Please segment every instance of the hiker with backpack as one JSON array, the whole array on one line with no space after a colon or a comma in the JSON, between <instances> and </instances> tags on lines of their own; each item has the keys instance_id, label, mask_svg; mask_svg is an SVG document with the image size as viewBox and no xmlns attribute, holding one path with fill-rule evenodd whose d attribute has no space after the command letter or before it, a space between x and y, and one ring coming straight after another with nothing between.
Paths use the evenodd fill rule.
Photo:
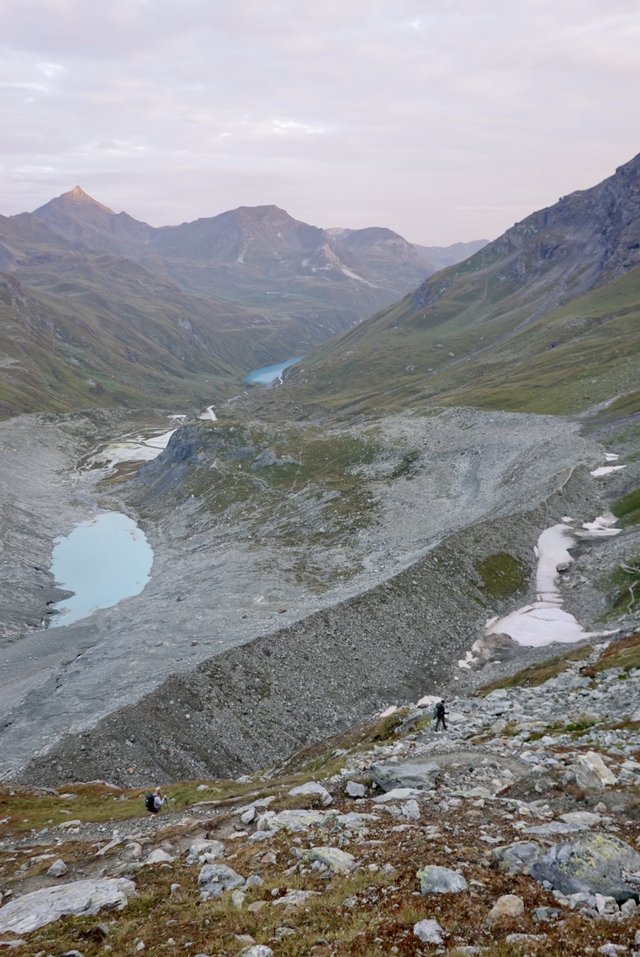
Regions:
<instances>
[{"instance_id":1,"label":"hiker with backpack","mask_svg":"<svg viewBox=\"0 0 640 957\"><path fill-rule=\"evenodd\" d=\"M441 728L446 731L447 727L445 717L447 713L445 709L445 700L443 699L435 705L433 715L436 720L435 731L437 731Z\"/></svg>"},{"instance_id":2,"label":"hiker with backpack","mask_svg":"<svg viewBox=\"0 0 640 957\"><path fill-rule=\"evenodd\" d=\"M157 787L154 792L149 792L145 797L145 804L146 810L150 813L157 814L168 799L162 795L160 787Z\"/></svg>"}]
</instances>

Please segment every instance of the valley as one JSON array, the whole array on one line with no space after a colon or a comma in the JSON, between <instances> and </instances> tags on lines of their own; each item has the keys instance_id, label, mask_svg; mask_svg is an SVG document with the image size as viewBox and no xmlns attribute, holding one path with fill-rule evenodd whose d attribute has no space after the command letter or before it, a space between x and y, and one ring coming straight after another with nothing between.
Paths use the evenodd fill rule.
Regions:
<instances>
[{"instance_id":1,"label":"valley","mask_svg":"<svg viewBox=\"0 0 640 957\"><path fill-rule=\"evenodd\" d=\"M532 592L534 544L542 529L568 513L579 523L600 515L602 490L621 486L622 475L595 481L588 473L606 462L602 444L582 437L577 423L557 418L455 409L380 418L354 426L286 422L279 426L241 417L237 402L219 409L214 423L193 416L172 435L165 451L138 469L100 481L101 472L76 470L101 430L104 444L116 437L103 416L99 426L84 417L22 417L0 424L1 462L9 464L9 449L21 452L3 472L3 503L30 492L30 515L6 508L2 517L10 533L3 555L12 598L5 593L2 710L2 773L43 783L75 776L142 783L150 777L194 777L208 769L224 775L260 767L307 740L335 731L401 697L468 680L457 664L481 635L486 620ZM96 507L124 512L139 522L155 552L150 581L141 593L65 627L43 629L47 602L60 598L47 571L52 540L95 513ZM505 551L522 565L524 577L514 594L487 596L479 570L484 559ZM602 596L586 580L568 597L583 624L591 624L604 609ZM601 553L622 547L612 540L588 547ZM39 527L42 551L36 553L28 531ZM155 724L163 728L160 749L152 744ZM32 562L38 553L42 566L35 583Z\"/></svg>"},{"instance_id":2,"label":"valley","mask_svg":"<svg viewBox=\"0 0 640 957\"><path fill-rule=\"evenodd\" d=\"M326 306L341 324L333 296L411 281L408 264L424 273L424 253L384 230L326 231L296 222L274 206L243 209L159 231L105 208L77 188L32 213L2 220L12 339L36 363L30 372L40 391L25 389L0 428L4 592L2 598L2 775L36 783L103 777L122 783L244 773L285 758L290 751L417 694L474 685L474 672L459 666L483 637L489 619L503 620L526 602L538 606L534 551L541 534L554 526L595 524L618 499L635 495L640 482L637 392L636 200L639 165L637 157L604 183L532 216L461 263L447 266L397 303L380 311L317 348L337 327L317 323L272 301L265 323L288 332L276 342L255 319L256 299L289 287L293 300L320 281ZM149 581L138 593L68 625L44 627L64 595L55 585L49 568L54 540L103 512L122 513L142 530L154 555ZM639 551L634 520L613 536L579 543L558 597L580 634L622 631L634 626L634 603L616 600L613 582ZM41 295L59 312L61 289L92 314L75 349L76 322L38 326L51 349L47 376L37 377L41 351L30 347L23 315ZM479 647L486 675L554 653L551 625L536 648L497 636ZM114 378L88 405L82 363L106 362ZM242 382L253 363L275 368L279 359L279 384L267 389ZM133 357L126 352L128 329L155 346ZM214 288L228 295L243 276L246 300L210 299ZM127 462L126 444L142 444L154 435L138 464ZM115 351L104 354L100 338L106 332ZM111 472L96 467L112 457ZM136 288L136 312L127 306Z\"/></svg>"}]
</instances>

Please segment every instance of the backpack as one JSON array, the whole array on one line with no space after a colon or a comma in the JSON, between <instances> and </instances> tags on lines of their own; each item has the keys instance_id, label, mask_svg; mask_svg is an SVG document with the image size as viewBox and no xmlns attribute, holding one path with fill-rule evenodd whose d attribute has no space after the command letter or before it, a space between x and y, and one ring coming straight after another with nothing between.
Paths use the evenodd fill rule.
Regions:
<instances>
[{"instance_id":1,"label":"backpack","mask_svg":"<svg viewBox=\"0 0 640 957\"><path fill-rule=\"evenodd\" d=\"M441 701L436 707L436 717L439 719L444 719L445 713L445 706Z\"/></svg>"},{"instance_id":2,"label":"backpack","mask_svg":"<svg viewBox=\"0 0 640 957\"><path fill-rule=\"evenodd\" d=\"M145 806L148 811L154 813L156 812L154 796L153 792L149 792L145 797Z\"/></svg>"},{"instance_id":3,"label":"backpack","mask_svg":"<svg viewBox=\"0 0 640 957\"><path fill-rule=\"evenodd\" d=\"M432 718L435 719L438 717L438 703L436 703L433 708L432 714Z\"/></svg>"}]
</instances>

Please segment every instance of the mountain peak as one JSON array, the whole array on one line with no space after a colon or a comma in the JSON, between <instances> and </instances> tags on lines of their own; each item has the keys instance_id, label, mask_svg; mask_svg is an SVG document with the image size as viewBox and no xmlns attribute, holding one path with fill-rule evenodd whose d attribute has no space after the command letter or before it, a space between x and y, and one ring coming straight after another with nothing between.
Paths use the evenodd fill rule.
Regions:
<instances>
[{"instance_id":1,"label":"mountain peak","mask_svg":"<svg viewBox=\"0 0 640 957\"><path fill-rule=\"evenodd\" d=\"M82 204L94 206L106 211L113 212L110 208L99 202L94 199L80 186L76 185L69 191L60 195L57 200L67 203Z\"/></svg>"},{"instance_id":2,"label":"mountain peak","mask_svg":"<svg viewBox=\"0 0 640 957\"><path fill-rule=\"evenodd\" d=\"M43 213L50 214L54 212L58 213L62 212L71 213L81 207L87 211L92 210L114 215L111 209L95 200L77 184L74 188L49 201L48 203L34 211L34 214L41 217Z\"/></svg>"}]
</instances>

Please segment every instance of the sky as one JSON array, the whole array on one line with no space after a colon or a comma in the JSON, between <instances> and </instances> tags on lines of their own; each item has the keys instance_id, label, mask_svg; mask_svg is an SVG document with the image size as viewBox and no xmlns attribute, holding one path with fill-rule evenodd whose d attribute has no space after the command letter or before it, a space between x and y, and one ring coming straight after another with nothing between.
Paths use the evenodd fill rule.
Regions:
<instances>
[{"instance_id":1,"label":"sky","mask_svg":"<svg viewBox=\"0 0 640 957\"><path fill-rule=\"evenodd\" d=\"M416 244L439 245L498 236L515 222L575 190L596 185L639 152L640 0L105 0L1 0L0 13L0 215L29 211L77 185L116 212L124 211L155 226L177 224L245 205L277 204L298 219L322 227L387 226Z\"/></svg>"}]
</instances>

